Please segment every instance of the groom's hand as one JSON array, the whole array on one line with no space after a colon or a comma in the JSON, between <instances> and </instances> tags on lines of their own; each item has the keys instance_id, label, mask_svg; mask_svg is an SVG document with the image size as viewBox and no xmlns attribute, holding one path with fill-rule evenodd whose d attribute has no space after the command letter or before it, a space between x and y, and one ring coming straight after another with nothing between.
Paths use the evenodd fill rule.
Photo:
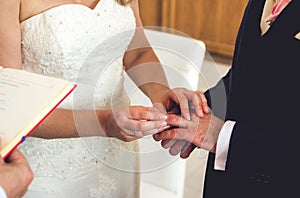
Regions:
<instances>
[{"instance_id":1,"label":"groom's hand","mask_svg":"<svg viewBox=\"0 0 300 198\"><path fill-rule=\"evenodd\" d=\"M168 129L163 132L156 134L153 136L156 141L162 141L162 146L167 148L171 148L170 153L174 154L179 151L183 154L183 153L187 154L189 152L185 151L181 152L182 149L187 148L191 149L193 146L183 146L182 147L183 143L172 145L172 140L179 140L187 142L197 147L213 152L215 152L215 148L219 132L222 127L224 122L218 118L211 114L207 114L202 118L200 118L194 114L191 114L191 120L187 120L179 116L175 115L169 115L167 122L172 128ZM167 140L167 143L164 141Z\"/></svg>"},{"instance_id":2,"label":"groom's hand","mask_svg":"<svg viewBox=\"0 0 300 198\"><path fill-rule=\"evenodd\" d=\"M202 92L196 91L195 92L184 88L175 88L173 89L165 90L156 95L162 95L158 98L163 99L158 103L154 104L154 107L158 109L163 113L174 114L182 115L184 119L191 120L191 113L196 113L197 116L202 117L209 112L207 101L204 94ZM186 141L173 139L174 140L163 140L161 144L165 149L170 148L168 152L172 155L177 155L179 152L182 158L187 158L196 146Z\"/></svg>"},{"instance_id":3,"label":"groom's hand","mask_svg":"<svg viewBox=\"0 0 300 198\"><path fill-rule=\"evenodd\" d=\"M175 138L176 134L175 129L170 129L169 131L168 129L168 134L161 134L165 132L158 133L160 134L153 135L153 137L156 141L160 141L161 139L161 146L166 149L169 149L169 153L174 156L180 153L180 157L184 159L188 158L193 150L197 147L194 144L189 141L182 140ZM172 128L178 128L179 125L183 126L185 124L183 123L180 124L180 116L172 118L173 117L172 114L168 120L173 120L172 123L175 124L173 119L178 120L176 121L175 121L178 126L172 126Z\"/></svg>"},{"instance_id":4,"label":"groom's hand","mask_svg":"<svg viewBox=\"0 0 300 198\"><path fill-rule=\"evenodd\" d=\"M169 149L169 153L174 156L180 153L180 157L185 159L189 157L191 153L196 147L194 144L187 141L181 140L177 140L173 139L169 140L168 139L166 140L162 140L161 143L162 147L166 149Z\"/></svg>"}]
</instances>

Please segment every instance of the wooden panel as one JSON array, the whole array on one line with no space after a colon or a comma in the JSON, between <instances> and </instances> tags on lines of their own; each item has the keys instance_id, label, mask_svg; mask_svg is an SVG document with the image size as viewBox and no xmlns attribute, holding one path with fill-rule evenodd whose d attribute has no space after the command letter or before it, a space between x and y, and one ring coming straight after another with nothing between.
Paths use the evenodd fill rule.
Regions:
<instances>
[{"instance_id":1,"label":"wooden panel","mask_svg":"<svg viewBox=\"0 0 300 198\"><path fill-rule=\"evenodd\" d=\"M162 17L161 26L171 28L175 28L175 27L176 21L175 23L176 17L176 5L178 3L174 0L162 0Z\"/></svg>"},{"instance_id":2,"label":"wooden panel","mask_svg":"<svg viewBox=\"0 0 300 198\"><path fill-rule=\"evenodd\" d=\"M175 21L176 21L175 28L178 30L182 31L195 38L202 40L206 43L208 51L216 53L219 53L223 55L232 56L234 47L235 40L237 32L242 16L244 10L248 1L249 0L199 0L187 1L176 0L176 13L177 13Z\"/></svg>"},{"instance_id":3,"label":"wooden panel","mask_svg":"<svg viewBox=\"0 0 300 198\"><path fill-rule=\"evenodd\" d=\"M162 7L161 0L139 0L140 15L144 26L159 26L161 25L162 15Z\"/></svg>"},{"instance_id":4,"label":"wooden panel","mask_svg":"<svg viewBox=\"0 0 300 198\"><path fill-rule=\"evenodd\" d=\"M206 43L208 51L228 56L232 56L233 53L235 40L241 19L248 0L139 0L140 4L141 16L145 26L150 25L161 26L175 29L175 30L180 31L194 38L202 40Z\"/></svg>"}]
</instances>

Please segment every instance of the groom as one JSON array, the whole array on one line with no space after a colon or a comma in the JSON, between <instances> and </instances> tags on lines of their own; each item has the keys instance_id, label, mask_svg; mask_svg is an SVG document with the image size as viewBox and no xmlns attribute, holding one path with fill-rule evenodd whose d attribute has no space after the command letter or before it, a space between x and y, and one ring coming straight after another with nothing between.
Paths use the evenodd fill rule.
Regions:
<instances>
[{"instance_id":1,"label":"groom","mask_svg":"<svg viewBox=\"0 0 300 198\"><path fill-rule=\"evenodd\" d=\"M297 38L300 30L300 1L296 0L288 1L279 1L273 6L274 0L249 0L237 37L232 67L228 74L214 87L205 93L212 113L200 118L192 114L190 120L186 120L177 115L170 115L168 119L169 125L176 126L164 132L154 135L154 139L161 142L162 146L173 151L179 150L182 158L188 157L195 147L202 148L210 151L206 172L204 191L204 198L257 198L298 197L298 180L300 175L298 155L300 150L297 145L300 138L299 121L297 114L300 110L300 98L297 93L299 82L298 68L300 64L299 54L300 50L300 42ZM184 147L180 144L168 144L174 140L186 142ZM270 9L274 12L266 19L267 13L271 13ZM276 10L283 11L280 13L275 13ZM225 98L222 93L226 93Z\"/></svg>"}]
</instances>

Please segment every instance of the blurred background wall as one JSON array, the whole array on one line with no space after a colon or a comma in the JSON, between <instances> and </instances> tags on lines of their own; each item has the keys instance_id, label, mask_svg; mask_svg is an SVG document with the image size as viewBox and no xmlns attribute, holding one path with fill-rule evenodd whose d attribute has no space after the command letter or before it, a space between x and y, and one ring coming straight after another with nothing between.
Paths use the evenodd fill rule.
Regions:
<instances>
[{"instance_id":1,"label":"blurred background wall","mask_svg":"<svg viewBox=\"0 0 300 198\"><path fill-rule=\"evenodd\" d=\"M233 54L235 40L241 19L248 0L139 0L141 17L144 24L144 26L157 26L170 28L184 33L196 39L204 41L209 52L215 54L231 58Z\"/></svg>"}]
</instances>

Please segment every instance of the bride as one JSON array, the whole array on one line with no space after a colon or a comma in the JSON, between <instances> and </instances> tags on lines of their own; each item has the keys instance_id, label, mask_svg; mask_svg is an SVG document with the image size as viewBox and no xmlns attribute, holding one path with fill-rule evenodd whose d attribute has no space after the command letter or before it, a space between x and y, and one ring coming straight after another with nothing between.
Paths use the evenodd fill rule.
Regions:
<instances>
[{"instance_id":1,"label":"bride","mask_svg":"<svg viewBox=\"0 0 300 198\"><path fill-rule=\"evenodd\" d=\"M0 1L0 64L6 67L20 68L33 72L66 79L78 85L73 94L66 99L32 134L20 148L24 153L34 172L35 177L25 197L139 197L139 169L138 146L136 139L162 131L168 127L165 121L167 117L161 106L168 111L175 103L180 104L180 108L183 114L188 115L188 100L192 100L197 112L201 112L200 96L196 93L183 89L177 89L175 93L167 87L167 83L162 69L159 64L152 64L159 62L144 36L143 31L135 28L142 26L138 11L138 0L66 0L62 1L22 0ZM129 100L123 88L124 68L131 78L138 84L140 89L150 98L153 104L160 104L160 108L140 107L142 106L129 107ZM146 46L136 47L141 44Z\"/></svg>"}]
</instances>

